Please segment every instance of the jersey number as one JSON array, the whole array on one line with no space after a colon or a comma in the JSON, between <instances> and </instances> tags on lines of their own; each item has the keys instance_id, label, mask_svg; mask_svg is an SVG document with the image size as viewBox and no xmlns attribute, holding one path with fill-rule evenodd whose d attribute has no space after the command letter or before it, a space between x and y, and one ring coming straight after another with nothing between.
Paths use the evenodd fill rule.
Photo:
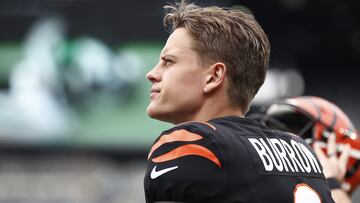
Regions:
<instances>
[{"instance_id":1,"label":"jersey number","mask_svg":"<svg viewBox=\"0 0 360 203\"><path fill-rule=\"evenodd\" d=\"M312 188L306 184L302 183L297 185L296 186L294 192L294 203L321 203L321 200L318 193Z\"/></svg>"}]
</instances>

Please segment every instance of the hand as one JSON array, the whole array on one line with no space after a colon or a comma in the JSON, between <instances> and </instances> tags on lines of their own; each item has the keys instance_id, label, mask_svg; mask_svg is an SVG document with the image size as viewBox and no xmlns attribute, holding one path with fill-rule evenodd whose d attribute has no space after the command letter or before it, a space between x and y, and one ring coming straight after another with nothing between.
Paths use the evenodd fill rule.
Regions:
<instances>
[{"instance_id":1,"label":"hand","mask_svg":"<svg viewBox=\"0 0 360 203\"><path fill-rule=\"evenodd\" d=\"M325 154L320 145L319 142L316 141L313 145L314 150L318 157L323 167L323 171L326 179L327 178L333 177L335 178L342 182L344 178L346 172L346 168L349 157L350 151L350 145L346 144L341 153L340 156L337 156L337 151L338 153L336 142L336 137L333 133L329 136L327 144L327 154Z\"/></svg>"}]
</instances>

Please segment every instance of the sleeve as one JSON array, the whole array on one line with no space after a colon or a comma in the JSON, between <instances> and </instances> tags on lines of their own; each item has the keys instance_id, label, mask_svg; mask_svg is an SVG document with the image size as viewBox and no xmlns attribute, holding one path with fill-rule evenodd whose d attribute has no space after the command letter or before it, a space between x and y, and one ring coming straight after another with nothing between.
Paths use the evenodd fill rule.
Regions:
<instances>
[{"instance_id":1,"label":"sleeve","mask_svg":"<svg viewBox=\"0 0 360 203\"><path fill-rule=\"evenodd\" d=\"M221 202L224 185L224 179L221 155L214 140L210 138L216 131L214 127L207 124L190 122L192 123L182 124L162 133L154 143L149 153L147 164L147 171L145 175L144 182L145 192L147 203L159 201L169 201L193 203L205 202L209 203Z\"/></svg>"}]
</instances>

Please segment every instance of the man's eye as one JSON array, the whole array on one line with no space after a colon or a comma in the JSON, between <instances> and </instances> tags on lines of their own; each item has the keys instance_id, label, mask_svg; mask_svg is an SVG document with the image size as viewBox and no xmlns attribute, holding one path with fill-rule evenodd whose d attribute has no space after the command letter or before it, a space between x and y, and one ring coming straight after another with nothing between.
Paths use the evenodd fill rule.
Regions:
<instances>
[{"instance_id":1,"label":"man's eye","mask_svg":"<svg viewBox=\"0 0 360 203\"><path fill-rule=\"evenodd\" d=\"M164 65L167 66L171 65L173 62L172 60L166 59L164 61Z\"/></svg>"}]
</instances>

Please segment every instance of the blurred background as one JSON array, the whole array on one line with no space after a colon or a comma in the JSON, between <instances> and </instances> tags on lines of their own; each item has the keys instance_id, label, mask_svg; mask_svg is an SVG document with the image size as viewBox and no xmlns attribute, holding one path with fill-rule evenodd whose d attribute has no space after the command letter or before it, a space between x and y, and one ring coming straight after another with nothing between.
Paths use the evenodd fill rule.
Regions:
<instances>
[{"instance_id":1,"label":"blurred background","mask_svg":"<svg viewBox=\"0 0 360 203\"><path fill-rule=\"evenodd\" d=\"M171 125L149 119L145 114L149 99L150 83L146 81L145 75L158 61L159 54L168 36L162 27L163 5L170 1L158 0L0 0L0 202L10 203L97 203L104 202L139 203L144 202L142 183L147 152L155 138ZM360 84L356 68L360 68L360 12L360 2L356 0L276 0L269 1L251 0L196 0L197 4L232 7L253 13L268 35L272 46L271 62L267 79L253 103L250 113L260 111L270 103L284 97L303 95L316 95L332 101L349 115L356 127L360 129ZM358 191L353 194L353 202L360 202Z\"/></svg>"}]
</instances>

